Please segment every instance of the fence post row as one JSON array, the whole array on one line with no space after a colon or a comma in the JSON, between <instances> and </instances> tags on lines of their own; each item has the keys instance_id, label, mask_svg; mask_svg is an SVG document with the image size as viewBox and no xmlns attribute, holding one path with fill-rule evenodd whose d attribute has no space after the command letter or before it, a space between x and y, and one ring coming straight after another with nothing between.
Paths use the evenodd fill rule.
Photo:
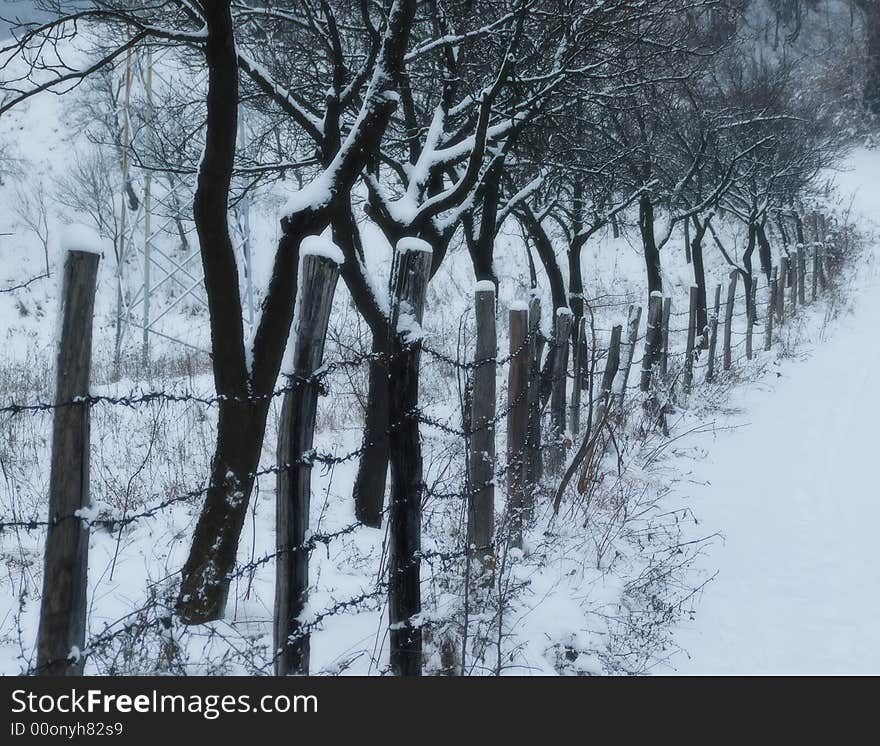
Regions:
<instances>
[{"instance_id":1,"label":"fence post row","mask_svg":"<svg viewBox=\"0 0 880 746\"><path fill-rule=\"evenodd\" d=\"M343 256L333 244L316 236L302 240L297 324L293 355L293 383L284 396L278 425L276 495L276 576L274 616L275 675L309 674L310 636L300 631L300 616L304 610L308 595L310 550L305 546L309 521L312 464L303 458L313 447L316 415L320 386L312 377L322 364L325 342L332 304Z\"/></svg>"},{"instance_id":2,"label":"fence post row","mask_svg":"<svg viewBox=\"0 0 880 746\"><path fill-rule=\"evenodd\" d=\"M391 320L391 360L389 366L389 422L395 426L389 428L389 455L391 478L389 505L389 590L390 660L392 671L399 676L422 675L422 632L417 619L421 611L420 588L421 506L423 487L423 470L418 411L419 367L421 348L421 326L433 250L427 242L412 237L398 240L393 286L394 290Z\"/></svg>"},{"instance_id":3,"label":"fence post row","mask_svg":"<svg viewBox=\"0 0 880 746\"><path fill-rule=\"evenodd\" d=\"M531 509L531 492L527 489L528 479L528 462L526 450L529 412L528 407L530 348L528 333L528 307L519 303L509 306L509 345L510 363L508 373L507 450L508 520L511 546L521 547L523 525Z\"/></svg>"},{"instance_id":4,"label":"fence post row","mask_svg":"<svg viewBox=\"0 0 880 746\"><path fill-rule=\"evenodd\" d=\"M495 456L496 376L497 359L496 298L494 282L478 282L475 293L476 344L471 407L467 539L468 547L476 551L480 558L491 552L494 530L495 487L494 482Z\"/></svg>"},{"instance_id":5,"label":"fence post row","mask_svg":"<svg viewBox=\"0 0 880 746\"><path fill-rule=\"evenodd\" d=\"M78 398L89 396L89 386L94 306L99 255L88 251L69 251L65 257L62 291L61 321L56 363L56 383L49 490L49 520L44 553L43 593L41 600L37 647L37 674L75 676L82 675L86 655L85 644L89 525L82 512L90 506L89 487L90 415L88 402L68 404Z\"/></svg>"}]
</instances>

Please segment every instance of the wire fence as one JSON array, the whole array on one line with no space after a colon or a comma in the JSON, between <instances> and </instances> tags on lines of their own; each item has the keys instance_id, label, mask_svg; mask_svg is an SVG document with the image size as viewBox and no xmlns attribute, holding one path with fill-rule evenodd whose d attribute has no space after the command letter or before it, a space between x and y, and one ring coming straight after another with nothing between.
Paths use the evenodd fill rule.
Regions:
<instances>
[{"instance_id":1,"label":"wire fence","mask_svg":"<svg viewBox=\"0 0 880 746\"><path fill-rule=\"evenodd\" d=\"M585 301L587 339L582 371L576 371L571 363L562 375L547 365L529 368L527 386L517 398L506 400L480 428L469 425L464 399L473 374L485 366L494 366L504 395L503 379L513 361L531 356L535 342L546 347L548 361L559 347L570 342L530 331L521 346L505 355L464 360L461 349L456 356L423 341L419 345L425 361L421 366L440 365L462 376L464 389L455 413L442 418L422 407L405 412L403 418L364 439L360 446L341 453L310 449L293 462L262 465L248 475L252 481L293 472L303 466L321 465L329 469L359 459L365 452L386 441L397 428L414 421L424 428L428 440L432 431L459 441L465 463L448 475L440 487L423 480L420 487L424 500L444 500L461 506L488 485L504 487L508 462L503 456L496 459L489 479L479 484L468 483L467 466L467 442L483 429L501 433L508 415L522 404L531 389L539 386L543 434L540 449L554 448L553 440L562 434L547 431L546 419L550 388L572 382L588 393L579 405L592 414L601 397L596 384L602 379L609 354L606 337L613 329L595 325L597 311L606 319L619 308L623 327L627 328L623 310L632 306L624 296L603 296ZM197 404L206 408L264 404L310 386L325 394L335 376L379 362L388 367L394 358L384 353L368 352L328 362L308 376L285 375L283 385L270 391L208 395L187 391L131 391L122 395L87 395L64 401L9 401L0 403L0 415L10 419L58 412L75 406L89 410L108 407L136 409L158 404L182 405ZM194 505L208 494L211 484L203 484L121 512L97 513L80 509L69 514L52 516L22 515L20 510L0 517L0 535L9 530L37 532L75 520L114 531L160 516L178 505ZM726 350L718 350L731 360L725 369L740 367L751 355L742 352L750 336L759 337L765 333L756 324L764 315L777 313L780 301L787 317L809 302L790 294L780 280L781 300L761 292L750 310L744 292L736 291L728 338L737 337ZM676 386L688 354L686 337L699 339L709 329L697 330L694 322L686 326L676 325L664 329L664 348L654 352L653 386ZM311 552L320 546L327 547L366 526L363 521L354 521L332 530L312 532L302 544L264 553L236 566L226 580L246 577L289 553ZM87 641L83 656L95 655L114 641L148 625L160 631L167 626L167 615L158 614L146 623L143 618L149 607L144 605L112 623ZM393 579L384 571L370 589L314 612L300 627L300 636L320 628L328 617L360 610L369 602L380 602ZM646 347L646 328L644 322L634 337L624 341L625 350L617 376L624 392L640 387L630 382L632 368L640 370L646 358L628 352ZM467 562L474 550L462 544L454 549L421 551L412 561ZM693 368L704 371L710 363L704 344L695 344ZM673 363L666 381L662 381L656 369L661 354ZM695 318L695 308L682 311L672 309L667 319ZM724 312L726 298L722 298L719 327L728 324ZM812 272L823 270L816 263L804 280L813 286ZM715 315L711 308L702 310L711 321ZM586 422L586 438L595 423ZM387 505L380 516L387 519ZM176 572L162 580L172 580Z\"/></svg>"}]
</instances>

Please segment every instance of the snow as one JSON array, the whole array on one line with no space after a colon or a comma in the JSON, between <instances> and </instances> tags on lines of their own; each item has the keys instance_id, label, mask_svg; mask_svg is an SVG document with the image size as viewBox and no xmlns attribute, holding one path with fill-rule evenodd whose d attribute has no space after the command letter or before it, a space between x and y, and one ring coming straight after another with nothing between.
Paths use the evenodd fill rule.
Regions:
<instances>
[{"instance_id":1,"label":"snow","mask_svg":"<svg viewBox=\"0 0 880 746\"><path fill-rule=\"evenodd\" d=\"M526 301L518 300L513 300L509 305L509 310L513 312L528 312L528 304Z\"/></svg>"},{"instance_id":2,"label":"snow","mask_svg":"<svg viewBox=\"0 0 880 746\"><path fill-rule=\"evenodd\" d=\"M301 256L317 256L329 259L339 265L344 264L344 256L342 251L331 239L320 235L306 236L302 241L300 249Z\"/></svg>"},{"instance_id":3,"label":"snow","mask_svg":"<svg viewBox=\"0 0 880 746\"><path fill-rule=\"evenodd\" d=\"M490 292L495 293L495 284L490 280L480 280L475 283L474 287L474 291L478 293L481 292Z\"/></svg>"},{"instance_id":4,"label":"snow","mask_svg":"<svg viewBox=\"0 0 880 746\"><path fill-rule=\"evenodd\" d=\"M704 557L705 574L717 573L696 604L695 618L678 629L677 642L685 650L669 663L683 674L876 674L880 669L880 628L877 624L880 571L875 560L880 512L876 482L876 432L880 414L880 350L875 343L880 322L880 278L876 259L859 273L860 285L852 314L816 340L808 361L784 360L770 385L741 387L734 402L741 414L709 447L709 457L691 468L687 491L702 535L720 532L723 538ZM838 180L854 194L854 208L866 218L880 214L880 191L869 181L880 161L880 153L860 151L853 158L859 170ZM821 329L822 317L811 313L810 326Z\"/></svg>"},{"instance_id":5,"label":"snow","mask_svg":"<svg viewBox=\"0 0 880 746\"><path fill-rule=\"evenodd\" d=\"M412 252L423 252L431 254L433 250L431 246L427 241L413 237L406 237L400 239L397 243L397 252L401 254Z\"/></svg>"},{"instance_id":6,"label":"snow","mask_svg":"<svg viewBox=\"0 0 880 746\"><path fill-rule=\"evenodd\" d=\"M76 251L99 254L102 253L102 239L93 229L85 225L77 223L72 223L64 226L60 240L60 244L62 251Z\"/></svg>"}]
</instances>

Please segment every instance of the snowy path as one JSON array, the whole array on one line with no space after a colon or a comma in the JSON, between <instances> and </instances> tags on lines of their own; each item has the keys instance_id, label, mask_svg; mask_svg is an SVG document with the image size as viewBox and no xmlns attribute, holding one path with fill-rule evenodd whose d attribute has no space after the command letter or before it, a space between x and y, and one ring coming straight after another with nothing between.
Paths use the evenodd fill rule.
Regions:
<instances>
[{"instance_id":1,"label":"snowy path","mask_svg":"<svg viewBox=\"0 0 880 746\"><path fill-rule=\"evenodd\" d=\"M695 468L692 479L711 483L688 490L704 534L718 530L725 538L708 551L702 566L719 572L696 605L696 619L681 626L676 640L691 656L678 655L670 663L683 674L880 674L880 488L877 441L880 411L880 283L873 268L861 278L854 315L833 326L829 341L814 350L808 361L786 361L772 390L743 392L735 403L743 408L744 427L720 435L709 447L709 457Z\"/></svg>"}]
</instances>

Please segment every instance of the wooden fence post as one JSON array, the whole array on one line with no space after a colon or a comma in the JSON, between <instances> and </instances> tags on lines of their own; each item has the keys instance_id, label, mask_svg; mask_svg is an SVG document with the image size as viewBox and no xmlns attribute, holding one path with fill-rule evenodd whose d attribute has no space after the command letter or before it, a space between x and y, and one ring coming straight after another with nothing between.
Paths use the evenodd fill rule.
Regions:
<instances>
[{"instance_id":1,"label":"wooden fence post","mask_svg":"<svg viewBox=\"0 0 880 746\"><path fill-rule=\"evenodd\" d=\"M710 334L707 365L706 380L711 383L714 379L717 346L718 328L720 312L721 290L721 285L717 284L715 289L714 300L714 308L710 323Z\"/></svg>"},{"instance_id":2,"label":"wooden fence post","mask_svg":"<svg viewBox=\"0 0 880 746\"><path fill-rule=\"evenodd\" d=\"M308 598L310 549L306 546L309 527L312 464L305 456L313 447L317 403L321 384L311 378L322 364L324 348L334 294L343 258L341 251L330 242L316 235L302 240L297 324L293 356L293 377L284 396L278 425L276 495L276 579L274 613L275 675L304 674L309 673L310 641L308 633L301 632L300 618Z\"/></svg>"},{"instance_id":3,"label":"wooden fence post","mask_svg":"<svg viewBox=\"0 0 880 746\"><path fill-rule=\"evenodd\" d=\"M554 358L550 408L551 430L548 451L548 465L552 474L557 474L563 470L565 459L565 448L567 372L570 333L573 316L569 308L557 308L554 329L554 345L553 352Z\"/></svg>"},{"instance_id":4,"label":"wooden fence post","mask_svg":"<svg viewBox=\"0 0 880 746\"><path fill-rule=\"evenodd\" d=\"M541 377L541 362L544 344L540 329L541 311L540 297L534 291L528 305L528 323L530 347L527 402L528 406L527 445L528 450L527 485L532 487L538 484L543 476L543 454L541 446L542 434Z\"/></svg>"},{"instance_id":5,"label":"wooden fence post","mask_svg":"<svg viewBox=\"0 0 880 746\"><path fill-rule=\"evenodd\" d=\"M650 294L645 337L640 384L640 390L646 393L650 388L653 368L661 350L662 338L661 320L663 300L662 293L655 291Z\"/></svg>"},{"instance_id":6,"label":"wooden fence post","mask_svg":"<svg viewBox=\"0 0 880 746\"><path fill-rule=\"evenodd\" d=\"M497 336L495 318L496 304L495 287L492 281L478 283L475 292L476 344L472 394L471 417L467 538L468 546L477 552L479 558L491 553L494 530L495 487L494 482L495 458L496 377L497 357Z\"/></svg>"},{"instance_id":7,"label":"wooden fence post","mask_svg":"<svg viewBox=\"0 0 880 746\"><path fill-rule=\"evenodd\" d=\"M819 248L820 244L818 242L813 246L812 253L812 263L811 286L811 302L816 302L818 295L819 263Z\"/></svg>"},{"instance_id":8,"label":"wooden fence post","mask_svg":"<svg viewBox=\"0 0 880 746\"><path fill-rule=\"evenodd\" d=\"M764 350L769 351L772 347L772 342L774 319L774 307L777 295L778 271L778 267L773 267L768 288L768 295L765 327Z\"/></svg>"},{"instance_id":9,"label":"wooden fence post","mask_svg":"<svg viewBox=\"0 0 880 746\"><path fill-rule=\"evenodd\" d=\"M526 304L511 304L509 312L509 349L510 361L508 375L507 436L507 454L508 518L510 539L512 546L521 547L523 526L530 510L531 492L527 485L527 467L526 450L528 423L528 386L530 351L528 332L528 312Z\"/></svg>"},{"instance_id":10,"label":"wooden fence post","mask_svg":"<svg viewBox=\"0 0 880 746\"><path fill-rule=\"evenodd\" d=\"M757 281L753 277L748 299L746 303L747 313L746 350L746 356L748 360L753 360L753 334L757 311L756 303L757 297Z\"/></svg>"},{"instance_id":11,"label":"wooden fence post","mask_svg":"<svg viewBox=\"0 0 880 746\"><path fill-rule=\"evenodd\" d=\"M797 254L797 263L798 267L797 271L798 293L798 302L802 307L806 302L805 284L806 268L806 246L800 248Z\"/></svg>"},{"instance_id":12,"label":"wooden fence post","mask_svg":"<svg viewBox=\"0 0 880 746\"><path fill-rule=\"evenodd\" d=\"M37 673L42 675L82 676L85 659L85 643L89 524L79 517L79 511L90 506L89 490L90 406L87 401L70 404L80 397L88 397L92 340L93 317L99 255L88 251L68 251L63 270L61 321L57 355L55 405L52 433L52 451L49 488L49 524L45 543L43 586L38 632Z\"/></svg>"},{"instance_id":13,"label":"wooden fence post","mask_svg":"<svg viewBox=\"0 0 880 746\"><path fill-rule=\"evenodd\" d=\"M623 406L630 372L634 356L635 346L638 336L638 332L642 310L642 306L630 306L628 316L628 324L627 341L622 347L620 358L620 364L616 381L617 390L614 394L614 398L619 406Z\"/></svg>"},{"instance_id":14,"label":"wooden fence post","mask_svg":"<svg viewBox=\"0 0 880 746\"><path fill-rule=\"evenodd\" d=\"M671 311L671 296L664 297L662 315L662 350L660 362L660 368L661 376L666 377L668 373L669 341L669 330Z\"/></svg>"},{"instance_id":15,"label":"wooden fence post","mask_svg":"<svg viewBox=\"0 0 880 746\"><path fill-rule=\"evenodd\" d=\"M791 306L792 314L796 313L798 297L798 274L800 247L794 251L792 260L789 264L790 307Z\"/></svg>"},{"instance_id":16,"label":"wooden fence post","mask_svg":"<svg viewBox=\"0 0 880 746\"><path fill-rule=\"evenodd\" d=\"M411 237L398 241L390 331L392 336L389 369L389 448L391 481L389 511L389 587L390 663L395 676L418 676L422 670L422 631L416 620L421 611L420 589L421 509L423 486L423 469L418 410L419 364L421 349L421 325L433 251L427 242Z\"/></svg>"},{"instance_id":17,"label":"wooden fence post","mask_svg":"<svg viewBox=\"0 0 880 746\"><path fill-rule=\"evenodd\" d=\"M723 369L726 371L730 370L732 362L732 344L731 346L733 315L738 273L735 270L730 272L727 293L725 313L725 324L723 350Z\"/></svg>"},{"instance_id":18,"label":"wooden fence post","mask_svg":"<svg viewBox=\"0 0 880 746\"><path fill-rule=\"evenodd\" d=\"M785 322L785 297L788 280L788 275L789 257L783 256L780 260L777 282L777 287L778 293L776 297L776 307L777 319L780 326Z\"/></svg>"},{"instance_id":19,"label":"wooden fence post","mask_svg":"<svg viewBox=\"0 0 880 746\"><path fill-rule=\"evenodd\" d=\"M573 371L573 383L571 397L570 430L574 438L580 433L581 404L584 379L584 370L586 358L587 341L586 336L586 319L582 316L575 331L575 341Z\"/></svg>"},{"instance_id":20,"label":"wooden fence post","mask_svg":"<svg viewBox=\"0 0 880 746\"><path fill-rule=\"evenodd\" d=\"M683 379L683 388L686 393L691 390L693 379L693 367L696 333L698 294L699 290L695 285L690 286L689 301L689 309L686 351Z\"/></svg>"}]
</instances>

